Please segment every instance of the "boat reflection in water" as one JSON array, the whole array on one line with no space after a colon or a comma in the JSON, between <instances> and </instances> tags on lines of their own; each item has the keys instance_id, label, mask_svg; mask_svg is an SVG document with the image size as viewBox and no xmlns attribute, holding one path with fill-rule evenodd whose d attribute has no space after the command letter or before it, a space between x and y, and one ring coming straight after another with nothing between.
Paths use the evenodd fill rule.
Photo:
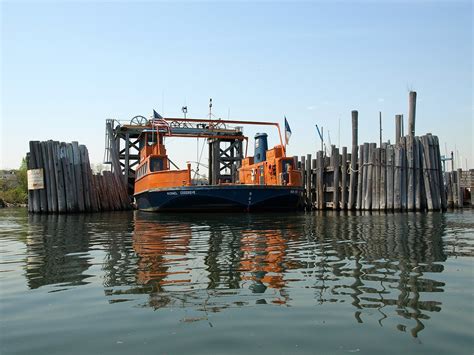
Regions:
<instances>
[{"instance_id":1,"label":"boat reflection in water","mask_svg":"<svg viewBox=\"0 0 474 355\"><path fill-rule=\"evenodd\" d=\"M342 213L306 214L151 214L137 211L132 214L127 212L96 215L31 216L26 238L27 252L26 279L30 288L52 285L51 292L101 281L108 303L126 302L146 308L180 307L197 312L205 312L204 320L209 313L237 307L257 307L261 304L279 306L322 307L335 314L351 312L356 322L394 323L400 331L410 331L414 337L429 323L429 318L442 309L439 293L445 288L441 275L447 255L472 255L472 250L449 244L454 242L447 230L446 214L346 214Z\"/></svg>"}]
</instances>

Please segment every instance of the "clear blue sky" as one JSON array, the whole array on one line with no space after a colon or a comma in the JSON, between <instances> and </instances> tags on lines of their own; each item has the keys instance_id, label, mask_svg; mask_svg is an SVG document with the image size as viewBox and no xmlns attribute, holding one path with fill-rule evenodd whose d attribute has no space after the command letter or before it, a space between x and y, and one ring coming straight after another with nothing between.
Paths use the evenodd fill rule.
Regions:
<instances>
[{"instance_id":1,"label":"clear blue sky","mask_svg":"<svg viewBox=\"0 0 474 355\"><path fill-rule=\"evenodd\" d=\"M350 146L350 110L359 109L359 141L378 141L378 111L383 113L384 138L394 140L394 114L407 114L408 90L418 91L416 134L431 132L440 137L442 155L445 142L449 150L458 149L464 167L467 158L469 167L474 167L473 136L473 8L471 2L440 1L380 1L220 3L204 2L185 3L135 2L34 2L2 1L1 5L1 168L16 168L27 151L29 140L76 140L88 146L92 162L100 163L103 157L105 118L127 120L136 114L150 115L153 108L168 116L181 116L181 107L185 102L189 109L188 116L203 117L208 113L208 98L213 97L215 116L236 119L279 121L286 115L293 131L289 147L289 155L314 154L319 143L314 125L319 125L330 131L332 143ZM181 163L196 158L196 141L185 142L173 139L168 146L170 156ZM271 135L270 145L277 143L275 135ZM255 130L247 130L252 137Z\"/></svg>"}]
</instances>

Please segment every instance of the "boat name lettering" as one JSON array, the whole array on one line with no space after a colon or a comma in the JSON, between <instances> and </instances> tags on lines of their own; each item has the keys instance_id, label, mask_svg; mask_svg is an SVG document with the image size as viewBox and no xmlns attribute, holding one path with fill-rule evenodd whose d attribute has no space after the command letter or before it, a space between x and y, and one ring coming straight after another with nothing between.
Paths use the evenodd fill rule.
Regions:
<instances>
[{"instance_id":1,"label":"boat name lettering","mask_svg":"<svg viewBox=\"0 0 474 355\"><path fill-rule=\"evenodd\" d=\"M167 192L167 195L177 195L177 192L175 191L171 192Z\"/></svg>"},{"instance_id":2,"label":"boat name lettering","mask_svg":"<svg viewBox=\"0 0 474 355\"><path fill-rule=\"evenodd\" d=\"M194 195L195 193L195 191L180 191L180 195Z\"/></svg>"}]
</instances>

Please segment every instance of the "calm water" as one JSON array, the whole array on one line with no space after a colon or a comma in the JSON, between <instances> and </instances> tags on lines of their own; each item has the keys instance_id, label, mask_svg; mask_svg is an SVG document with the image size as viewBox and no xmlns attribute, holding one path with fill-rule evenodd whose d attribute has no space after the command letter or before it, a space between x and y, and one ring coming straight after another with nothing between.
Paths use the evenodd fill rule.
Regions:
<instances>
[{"instance_id":1,"label":"calm water","mask_svg":"<svg viewBox=\"0 0 474 355\"><path fill-rule=\"evenodd\" d=\"M135 212L61 216L29 216L24 210L0 209L1 354L234 354L344 354L348 353L377 354L383 353L470 354L474 353L474 211L450 213L369 215L307 214L214 214L159 215Z\"/></svg>"}]
</instances>

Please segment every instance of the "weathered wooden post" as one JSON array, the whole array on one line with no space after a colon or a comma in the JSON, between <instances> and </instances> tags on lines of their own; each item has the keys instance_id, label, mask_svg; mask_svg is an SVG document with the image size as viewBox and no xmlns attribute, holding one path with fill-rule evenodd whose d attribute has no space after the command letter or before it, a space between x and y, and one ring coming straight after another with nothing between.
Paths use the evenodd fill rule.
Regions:
<instances>
[{"instance_id":1,"label":"weathered wooden post","mask_svg":"<svg viewBox=\"0 0 474 355\"><path fill-rule=\"evenodd\" d=\"M317 154L317 181L318 203L318 209L322 210L323 209L325 205L324 190L324 156L323 151L318 151Z\"/></svg>"},{"instance_id":2,"label":"weathered wooden post","mask_svg":"<svg viewBox=\"0 0 474 355\"><path fill-rule=\"evenodd\" d=\"M66 194L65 179L64 173L63 166L61 159L60 143L56 141L53 144L53 157L55 168L56 182L58 202L58 212L63 213L67 212Z\"/></svg>"},{"instance_id":3,"label":"weathered wooden post","mask_svg":"<svg viewBox=\"0 0 474 355\"><path fill-rule=\"evenodd\" d=\"M402 135L402 115L396 115L395 118L395 132L396 130L395 139L395 144L398 144Z\"/></svg>"},{"instance_id":4,"label":"weathered wooden post","mask_svg":"<svg viewBox=\"0 0 474 355\"><path fill-rule=\"evenodd\" d=\"M402 172L401 174L402 168L402 148L400 144L396 144L394 150L394 191L393 208L397 211L401 209L401 184Z\"/></svg>"},{"instance_id":5,"label":"weathered wooden post","mask_svg":"<svg viewBox=\"0 0 474 355\"><path fill-rule=\"evenodd\" d=\"M375 146L375 143L371 143L369 146L368 153L368 158L367 165L368 163L366 184L365 203L364 209L367 210L371 210L372 206L372 198L373 198L372 194L373 186L372 188L374 176L373 174L374 172Z\"/></svg>"},{"instance_id":6,"label":"weathered wooden post","mask_svg":"<svg viewBox=\"0 0 474 355\"><path fill-rule=\"evenodd\" d=\"M354 110L352 112L352 147L350 169L350 179L349 194L348 209L351 210L355 208L356 202L358 179L359 172L362 166L360 163L357 169L358 151L358 111Z\"/></svg>"},{"instance_id":7,"label":"weathered wooden post","mask_svg":"<svg viewBox=\"0 0 474 355\"><path fill-rule=\"evenodd\" d=\"M49 213L47 212L52 212L52 202L50 190L51 186L50 181L50 172L48 164L49 159L47 155L47 149L45 143L46 142L40 142L39 145L39 149L40 149L43 162L43 166L44 186L44 190L46 197L47 204L47 208L44 212Z\"/></svg>"},{"instance_id":8,"label":"weathered wooden post","mask_svg":"<svg viewBox=\"0 0 474 355\"><path fill-rule=\"evenodd\" d=\"M441 201L441 206L440 206L443 211L445 211L447 207L446 192L444 184L442 167L441 166L441 157L440 152L439 141L437 136L433 136L434 145L435 149L435 158L437 163L438 177L438 184L439 184L438 188L440 196Z\"/></svg>"},{"instance_id":9,"label":"weathered wooden post","mask_svg":"<svg viewBox=\"0 0 474 355\"><path fill-rule=\"evenodd\" d=\"M446 172L445 174L445 178L447 186L447 207L449 208L453 208L454 206L453 187L453 183L452 172Z\"/></svg>"},{"instance_id":10,"label":"weathered wooden post","mask_svg":"<svg viewBox=\"0 0 474 355\"><path fill-rule=\"evenodd\" d=\"M431 211L434 209L433 206L432 188L431 169L430 151L429 147L428 138L427 136L422 136L421 139L423 150L423 171L425 191L426 197L427 209Z\"/></svg>"},{"instance_id":11,"label":"weathered wooden post","mask_svg":"<svg viewBox=\"0 0 474 355\"><path fill-rule=\"evenodd\" d=\"M415 203L415 209L419 211L422 209L422 186L421 179L422 181L422 176L420 172L421 163L420 154L420 144L419 137L414 137L413 142L414 173L414 183L415 197L414 195Z\"/></svg>"},{"instance_id":12,"label":"weathered wooden post","mask_svg":"<svg viewBox=\"0 0 474 355\"><path fill-rule=\"evenodd\" d=\"M55 157L56 155L54 149L54 141L50 140L46 142L47 152L49 162L48 162L50 173L50 181L51 187L50 185L51 191L50 189L51 197L51 211L55 213L58 212L58 196L57 191L56 170Z\"/></svg>"},{"instance_id":13,"label":"weathered wooden post","mask_svg":"<svg viewBox=\"0 0 474 355\"><path fill-rule=\"evenodd\" d=\"M364 156L365 156L364 149L365 145L360 145L359 150L358 165L357 170L358 170L356 195L357 193L356 202L356 206L357 210L361 210L363 207L363 178Z\"/></svg>"},{"instance_id":14,"label":"weathered wooden post","mask_svg":"<svg viewBox=\"0 0 474 355\"><path fill-rule=\"evenodd\" d=\"M401 197L401 209L406 211L407 207L407 166L406 145L406 137L401 137L400 141L401 143L401 152L400 157L401 155L401 187L400 191Z\"/></svg>"},{"instance_id":15,"label":"weathered wooden post","mask_svg":"<svg viewBox=\"0 0 474 355\"><path fill-rule=\"evenodd\" d=\"M82 213L85 209L84 188L82 180L82 165L80 157L79 145L77 141L72 142L73 163L73 167L75 179L76 187L76 191L78 206L78 210Z\"/></svg>"},{"instance_id":16,"label":"weathered wooden post","mask_svg":"<svg viewBox=\"0 0 474 355\"><path fill-rule=\"evenodd\" d=\"M380 179L381 173L380 158L380 154L381 148L375 148L374 151L375 151L374 158L374 172L373 174L375 178L373 185L374 188L372 193L373 197L372 209L375 210L380 210Z\"/></svg>"},{"instance_id":17,"label":"weathered wooden post","mask_svg":"<svg viewBox=\"0 0 474 355\"><path fill-rule=\"evenodd\" d=\"M340 202L341 200L340 207L344 211L347 207L347 147L343 147L342 150L341 172L341 197Z\"/></svg>"},{"instance_id":18,"label":"weathered wooden post","mask_svg":"<svg viewBox=\"0 0 474 355\"><path fill-rule=\"evenodd\" d=\"M458 169L457 172L457 187L458 193L457 191L458 197L458 204L459 208L463 208L464 205L463 190L461 183L462 173L462 169Z\"/></svg>"},{"instance_id":19,"label":"weathered wooden post","mask_svg":"<svg viewBox=\"0 0 474 355\"><path fill-rule=\"evenodd\" d=\"M332 146L332 150L331 155L332 165L334 173L333 178L333 185L334 189L333 196L333 209L336 210L339 208L339 199L340 195L339 191L340 175L340 170L339 163L340 158L339 153L339 149Z\"/></svg>"},{"instance_id":20,"label":"weathered wooden post","mask_svg":"<svg viewBox=\"0 0 474 355\"><path fill-rule=\"evenodd\" d=\"M307 201L306 188L308 181L307 183L306 168L306 163L305 165L306 160L305 156L301 156L301 167L302 179L304 191L303 193L304 195L305 209L307 206Z\"/></svg>"},{"instance_id":21,"label":"weathered wooden post","mask_svg":"<svg viewBox=\"0 0 474 355\"><path fill-rule=\"evenodd\" d=\"M430 181L432 185L431 188L433 203L433 209L438 211L441 207L440 193L439 184L439 175L437 170L438 166L436 159L435 149L433 137L431 134L427 134L427 141L429 146L430 162Z\"/></svg>"},{"instance_id":22,"label":"weathered wooden post","mask_svg":"<svg viewBox=\"0 0 474 355\"><path fill-rule=\"evenodd\" d=\"M362 209L364 210L368 209L367 207L367 203L368 191L370 187L370 185L368 185L369 173L369 162L371 155L372 151L371 146L369 143L364 143L364 153L363 174L363 186L362 205ZM371 169L370 172L371 174Z\"/></svg>"},{"instance_id":23,"label":"weathered wooden post","mask_svg":"<svg viewBox=\"0 0 474 355\"><path fill-rule=\"evenodd\" d=\"M387 155L386 150L386 146L385 144L385 148L381 148L380 153L380 188L379 192L380 200L380 210L385 210L387 207L387 182L386 178L387 174L386 163L386 159Z\"/></svg>"},{"instance_id":24,"label":"weathered wooden post","mask_svg":"<svg viewBox=\"0 0 474 355\"><path fill-rule=\"evenodd\" d=\"M315 159L312 159L311 168L311 182L312 186L311 191L311 209L315 209L317 202L317 159L313 158Z\"/></svg>"},{"instance_id":25,"label":"weathered wooden post","mask_svg":"<svg viewBox=\"0 0 474 355\"><path fill-rule=\"evenodd\" d=\"M311 196L312 186L312 175L311 171L312 163L312 158L311 154L307 154L306 161L306 201L307 209L311 211L312 205L312 200Z\"/></svg>"},{"instance_id":26,"label":"weathered wooden post","mask_svg":"<svg viewBox=\"0 0 474 355\"><path fill-rule=\"evenodd\" d=\"M31 203L31 211L35 213L39 213L41 209L40 208L40 201L39 192L38 188L33 190L29 190L29 198L31 197L31 201L29 200L29 206ZM37 141L30 141L29 144L30 149L29 164L28 168L31 169L38 169L36 154L35 146L37 143Z\"/></svg>"},{"instance_id":27,"label":"weathered wooden post","mask_svg":"<svg viewBox=\"0 0 474 355\"><path fill-rule=\"evenodd\" d=\"M415 134L415 126L416 106L416 101L417 93L414 91L410 91L409 96L409 110L408 115L409 113L408 122L408 135L413 137Z\"/></svg>"},{"instance_id":28,"label":"weathered wooden post","mask_svg":"<svg viewBox=\"0 0 474 355\"><path fill-rule=\"evenodd\" d=\"M413 211L415 207L415 177L414 166L415 162L414 145L414 136L410 135L407 138L407 158L408 180L407 203L407 207L408 211Z\"/></svg>"},{"instance_id":29,"label":"weathered wooden post","mask_svg":"<svg viewBox=\"0 0 474 355\"><path fill-rule=\"evenodd\" d=\"M392 145L388 145L386 149L386 155L387 153L386 162L387 167L386 170L386 174L387 186L386 190L387 196L387 210L394 210L394 149Z\"/></svg>"}]
</instances>

